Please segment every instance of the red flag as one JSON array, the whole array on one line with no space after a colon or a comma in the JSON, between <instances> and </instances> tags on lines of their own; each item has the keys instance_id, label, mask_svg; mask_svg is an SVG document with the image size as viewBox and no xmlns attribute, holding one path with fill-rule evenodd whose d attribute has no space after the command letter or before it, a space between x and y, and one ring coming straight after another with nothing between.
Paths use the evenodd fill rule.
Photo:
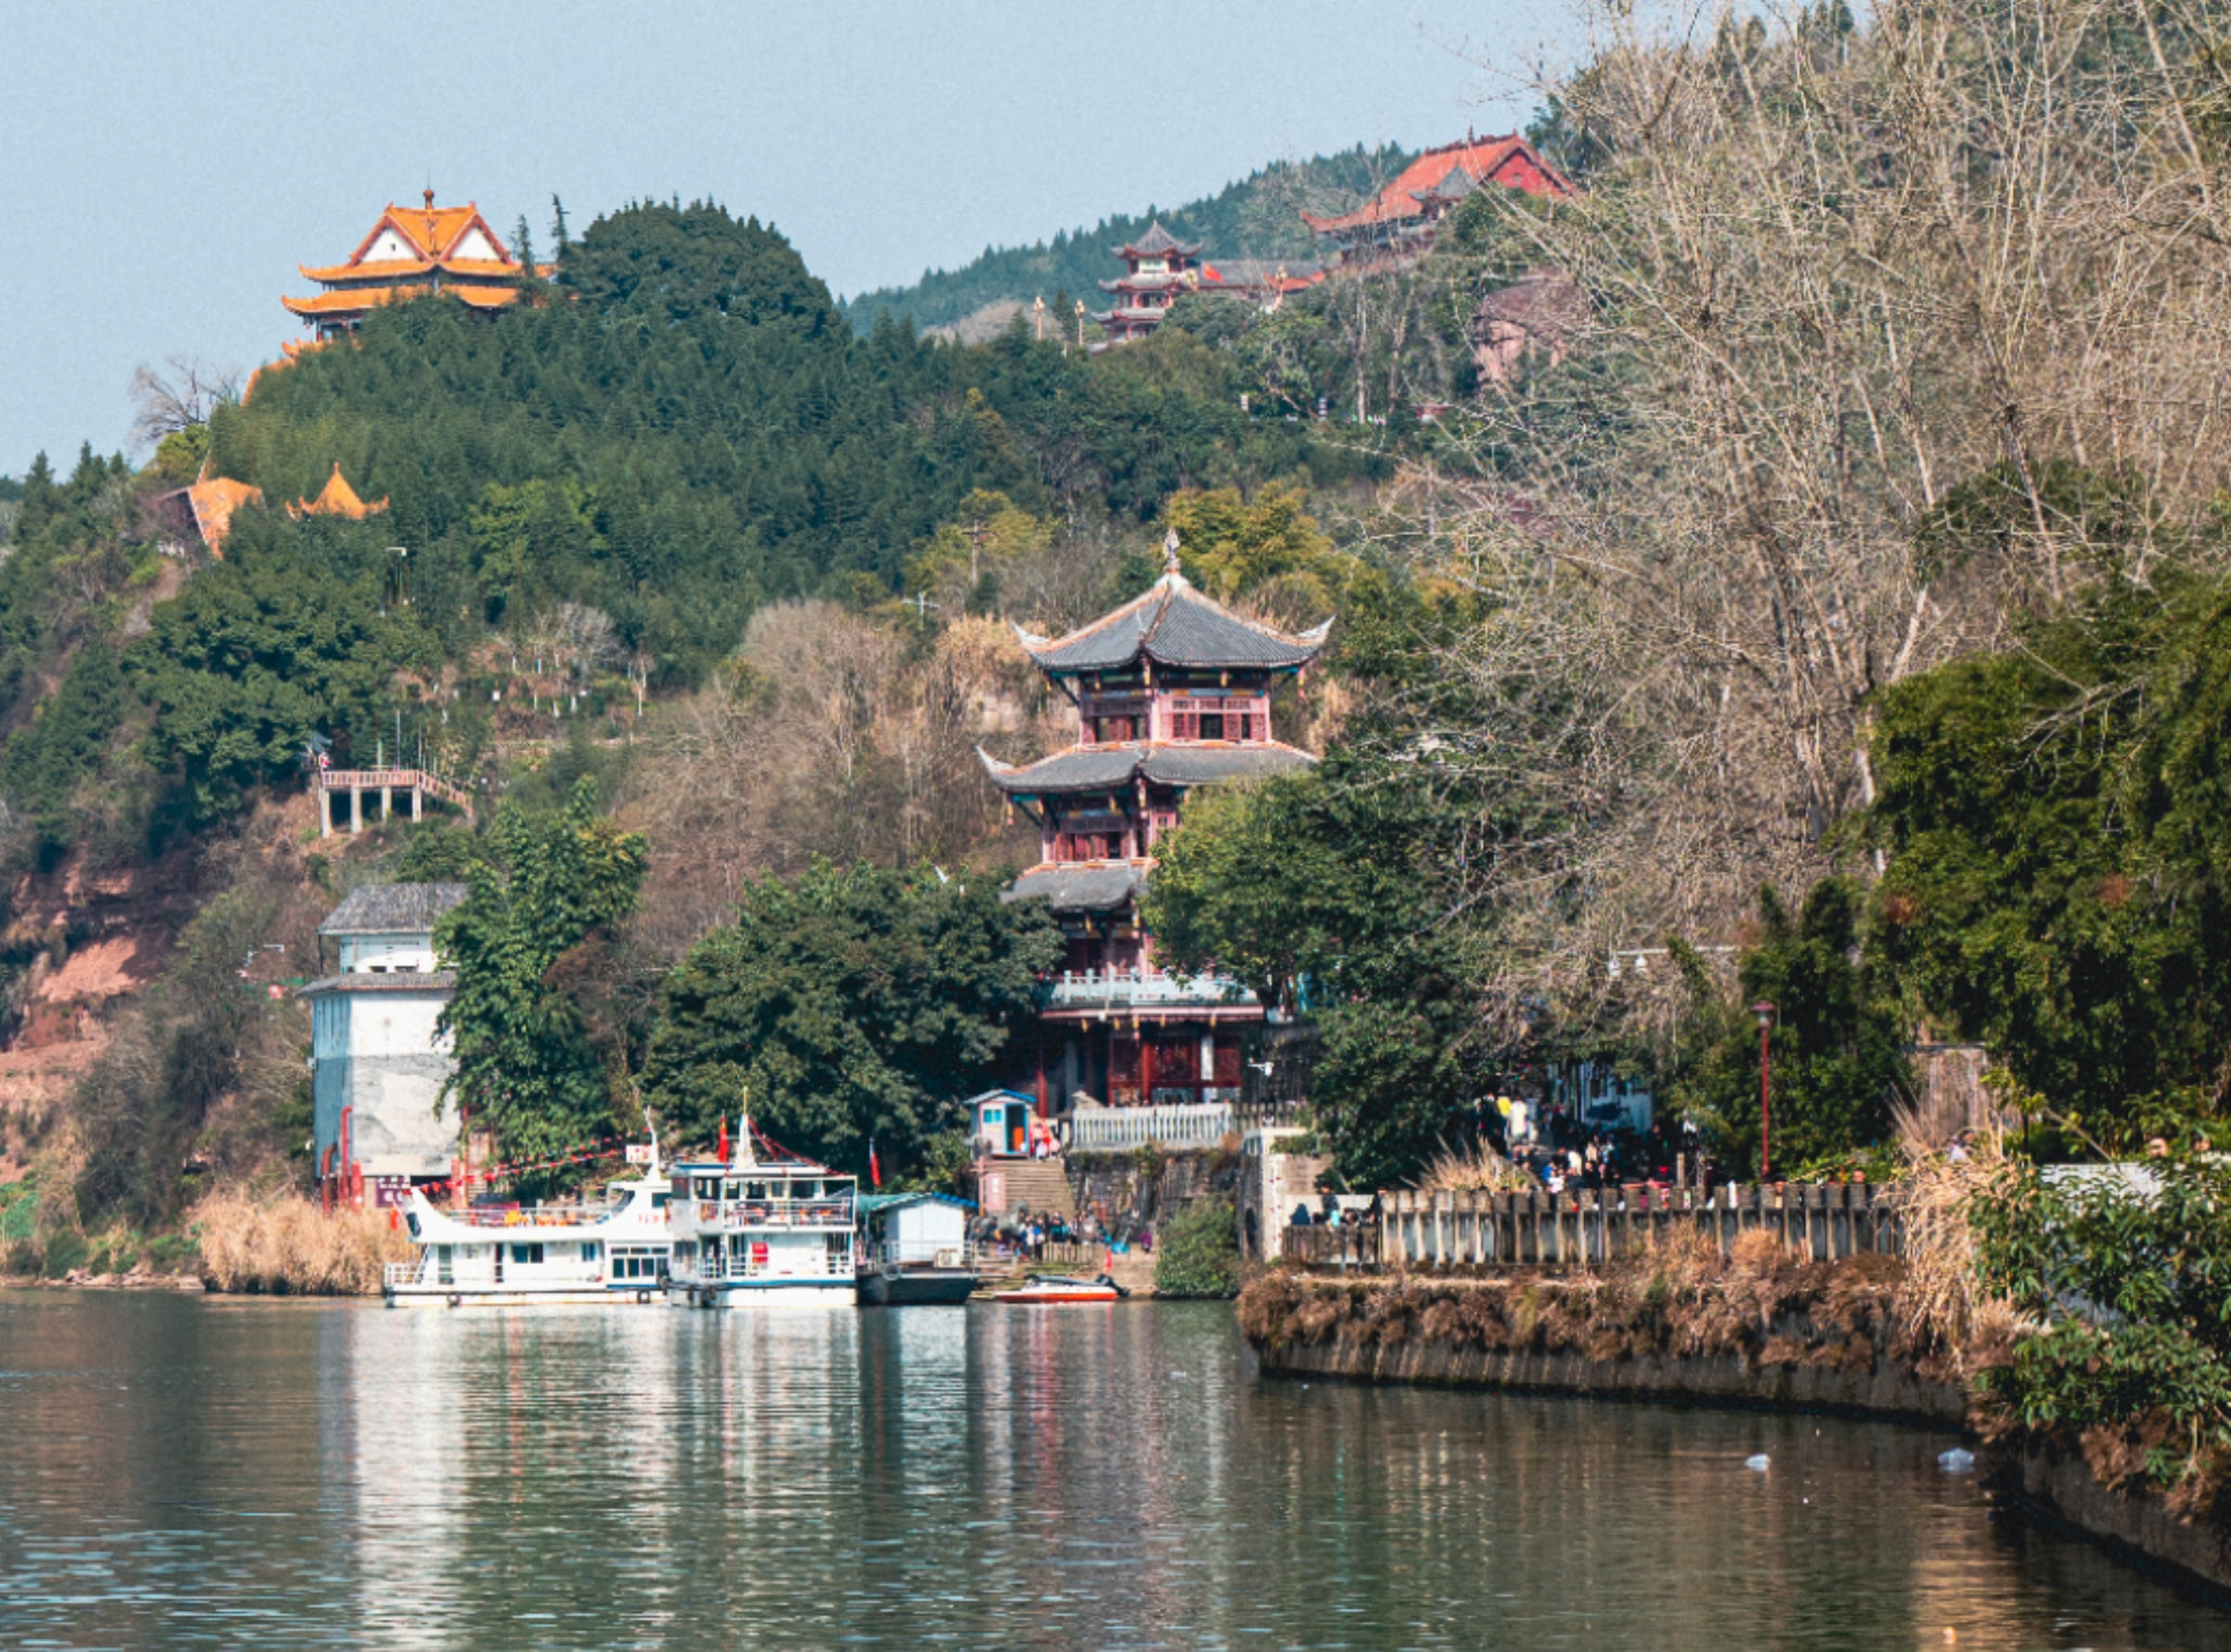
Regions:
<instances>
[{"instance_id":1,"label":"red flag","mask_svg":"<svg viewBox=\"0 0 2231 1652\"><path fill-rule=\"evenodd\" d=\"M730 1155L729 1133L724 1113L721 1118L718 1141L717 1157L723 1164L728 1161Z\"/></svg>"},{"instance_id":2,"label":"red flag","mask_svg":"<svg viewBox=\"0 0 2231 1652\"><path fill-rule=\"evenodd\" d=\"M881 1183L880 1167L872 1137L870 1143L869 1159L872 1189L879 1190Z\"/></svg>"}]
</instances>

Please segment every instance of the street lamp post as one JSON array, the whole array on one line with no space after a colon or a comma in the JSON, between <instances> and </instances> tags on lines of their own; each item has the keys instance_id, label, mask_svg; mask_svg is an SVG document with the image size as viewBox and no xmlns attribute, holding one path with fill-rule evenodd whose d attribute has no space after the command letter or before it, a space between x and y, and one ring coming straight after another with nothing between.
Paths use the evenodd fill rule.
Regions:
<instances>
[{"instance_id":1,"label":"street lamp post","mask_svg":"<svg viewBox=\"0 0 2231 1652\"><path fill-rule=\"evenodd\" d=\"M1761 1182L1763 1186L1770 1178L1770 1073L1769 1034L1776 1016L1775 1005L1762 1000L1750 1007L1759 1025L1761 1041L1762 1153L1761 1161Z\"/></svg>"}]
</instances>

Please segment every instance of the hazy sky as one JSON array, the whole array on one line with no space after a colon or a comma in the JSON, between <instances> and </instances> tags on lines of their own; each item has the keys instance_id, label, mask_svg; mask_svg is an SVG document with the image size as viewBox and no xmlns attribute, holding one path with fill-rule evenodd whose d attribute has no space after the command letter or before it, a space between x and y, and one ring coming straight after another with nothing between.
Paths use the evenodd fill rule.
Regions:
<instances>
[{"instance_id":1,"label":"hazy sky","mask_svg":"<svg viewBox=\"0 0 2231 1652\"><path fill-rule=\"evenodd\" d=\"M105 451L125 444L133 367L181 353L249 369L301 332L279 295L313 291L295 266L343 260L388 201L475 199L507 237L522 212L546 248L553 193L576 228L631 198L707 197L773 222L840 295L895 282L1117 212L1194 199L1269 161L1392 139L1413 147L1523 124L1531 104L1485 69L1536 61L1559 12L1521 0L1201 0L1083 5L825 0L822 4L315 3L210 0L196 4L0 2L0 474L18 474L41 447L65 463L86 438Z\"/></svg>"}]
</instances>

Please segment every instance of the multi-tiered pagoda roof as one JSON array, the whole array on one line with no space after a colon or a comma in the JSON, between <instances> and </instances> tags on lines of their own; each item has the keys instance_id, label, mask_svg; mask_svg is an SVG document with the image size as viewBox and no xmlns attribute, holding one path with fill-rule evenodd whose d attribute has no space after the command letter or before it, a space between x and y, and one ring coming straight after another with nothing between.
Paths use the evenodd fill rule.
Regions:
<instances>
[{"instance_id":1,"label":"multi-tiered pagoda roof","mask_svg":"<svg viewBox=\"0 0 2231 1652\"><path fill-rule=\"evenodd\" d=\"M1174 564L1148 592L1086 626L1059 638L1043 638L1016 625L1015 632L1032 661L1051 677L1093 680L1136 676L1140 689L1150 690L1159 667L1165 688L1180 690L1184 679L1238 676L1264 683L1271 676L1296 673L1313 661L1329 636L1331 620L1303 633L1290 633L1240 616L1200 593L1177 570ZM1112 742L1084 742L1027 765L1011 765L980 753L995 786L1018 800L1065 794L1115 793L1144 785L1181 791L1195 786L1279 772L1312 761L1307 753L1268 738L1266 717L1262 738L1216 739L1156 737L1152 733Z\"/></svg>"},{"instance_id":2,"label":"multi-tiered pagoda roof","mask_svg":"<svg viewBox=\"0 0 2231 1652\"><path fill-rule=\"evenodd\" d=\"M1094 622L1056 640L1013 627L1033 662L1052 677L1116 671L1142 661L1173 668L1293 671L1314 660L1329 634L1330 619L1303 633L1289 633L1237 614L1203 594L1173 566L1147 592Z\"/></svg>"},{"instance_id":3,"label":"multi-tiered pagoda roof","mask_svg":"<svg viewBox=\"0 0 2231 1652\"><path fill-rule=\"evenodd\" d=\"M427 191L421 208L402 208L390 203L366 236L341 264L321 267L298 266L305 276L327 289L310 298L281 298L289 311L317 327L320 339L353 327L375 307L430 293L443 292L479 310L495 310L514 304L522 297L521 278L527 273L475 205L436 207L431 189Z\"/></svg>"},{"instance_id":4,"label":"multi-tiered pagoda roof","mask_svg":"<svg viewBox=\"0 0 2231 1652\"><path fill-rule=\"evenodd\" d=\"M1272 691L1277 677L1300 676L1323 649L1331 622L1296 633L1238 614L1195 589L1180 571L1176 534L1171 534L1165 573L1142 595L1068 635L1051 638L1015 627L1021 645L1077 709L1077 743L1030 764L1012 765L979 752L995 785L1039 826L1042 858L1005 891L1006 900L1043 903L1064 937L1063 969L1043 982L1036 1085L1041 1104L1096 1092L1116 1102L1237 1101L1245 1028L1269 1013L1243 981L1168 974L1158 964L1139 909L1161 836L1178 826L1186 796L1194 787L1299 769L1314 760L1271 737Z\"/></svg>"}]
</instances>

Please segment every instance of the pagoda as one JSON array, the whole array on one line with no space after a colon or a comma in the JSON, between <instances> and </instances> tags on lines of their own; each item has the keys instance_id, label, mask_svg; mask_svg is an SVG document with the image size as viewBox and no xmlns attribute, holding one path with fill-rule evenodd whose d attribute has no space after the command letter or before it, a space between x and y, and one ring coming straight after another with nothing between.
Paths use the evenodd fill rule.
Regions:
<instances>
[{"instance_id":1,"label":"pagoda","mask_svg":"<svg viewBox=\"0 0 2231 1652\"><path fill-rule=\"evenodd\" d=\"M287 308L312 327L320 343L353 331L373 308L431 293L444 293L480 311L492 312L516 303L521 299L524 269L474 204L437 207L430 188L420 208L404 209L390 203L371 231L344 262L327 268L299 267L305 276L326 289L309 298L281 298Z\"/></svg>"},{"instance_id":2,"label":"pagoda","mask_svg":"<svg viewBox=\"0 0 2231 1652\"><path fill-rule=\"evenodd\" d=\"M1040 826L1042 858L1009 887L1005 900L1044 900L1067 942L1064 968L1044 990L1033 1072L1014 1075L1033 1087L1039 1115L1068 1111L1080 1095L1118 1105L1238 1101L1244 1034L1267 1014L1252 993L1229 978L1176 976L1160 969L1137 910L1160 836L1176 826L1185 794L1194 787L1293 770L1315 760L1272 737L1270 705L1274 681L1303 673L1322 649L1332 621L1295 635L1242 618L1202 594L1179 571L1175 532L1170 534L1165 574L1142 595L1081 630L1055 640L1014 628L1030 658L1078 709L1077 743L1026 766L1007 765L980 752L995 785Z\"/></svg>"},{"instance_id":3,"label":"pagoda","mask_svg":"<svg viewBox=\"0 0 2231 1652\"><path fill-rule=\"evenodd\" d=\"M1521 135L1484 139L1471 138L1424 152L1392 182L1355 211L1324 218L1302 215L1310 230L1336 245L1342 264L1354 266L1408 259L1430 250L1443 219L1479 186L1491 183L1550 199L1569 198L1575 192L1571 183Z\"/></svg>"},{"instance_id":4,"label":"pagoda","mask_svg":"<svg viewBox=\"0 0 2231 1652\"><path fill-rule=\"evenodd\" d=\"M1202 259L1200 244L1179 242L1156 221L1139 241L1110 250L1127 265L1123 275L1098 284L1116 299L1111 309L1091 315L1109 334L1109 343L1123 343L1148 335L1159 326L1177 298L1194 291L1237 296L1267 311L1277 309L1286 296L1324 280L1325 268L1315 262Z\"/></svg>"},{"instance_id":5,"label":"pagoda","mask_svg":"<svg viewBox=\"0 0 2231 1652\"><path fill-rule=\"evenodd\" d=\"M1114 280L1099 282L1102 290L1115 296L1110 311L1092 314L1092 319L1104 328L1111 343L1124 343L1152 333L1177 296L1199 286L1200 275L1196 262L1201 245L1177 240L1156 221L1138 240L1110 251L1126 264L1126 273Z\"/></svg>"}]
</instances>

